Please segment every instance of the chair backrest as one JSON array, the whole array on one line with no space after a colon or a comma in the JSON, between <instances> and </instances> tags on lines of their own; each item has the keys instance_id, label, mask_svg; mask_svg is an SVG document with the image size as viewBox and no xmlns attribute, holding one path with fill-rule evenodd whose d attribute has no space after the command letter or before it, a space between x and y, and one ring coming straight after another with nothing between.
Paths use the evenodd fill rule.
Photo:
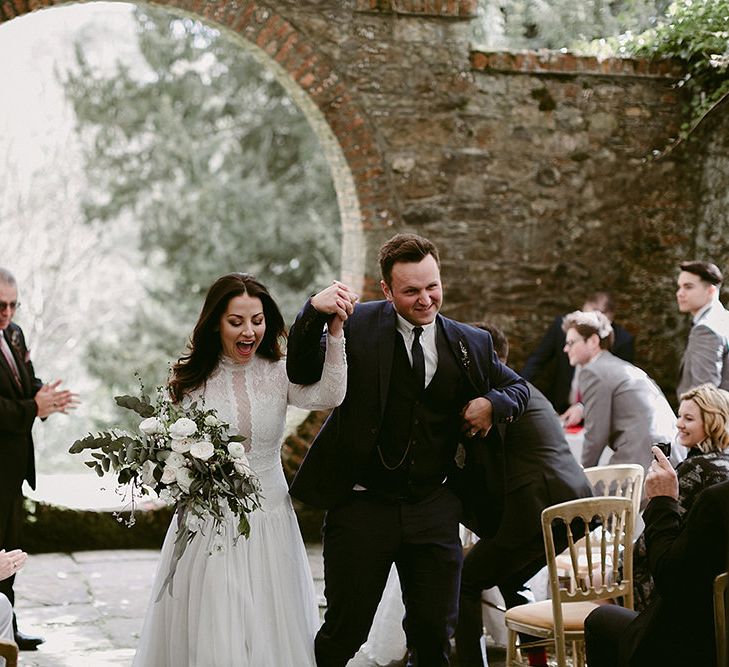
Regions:
<instances>
[{"instance_id":1,"label":"chair backrest","mask_svg":"<svg viewBox=\"0 0 729 667\"><path fill-rule=\"evenodd\" d=\"M644 470L642 466L637 464L617 464L613 465L596 466L584 469L584 473L592 485L595 496L612 496L628 498L633 501L633 526L634 530L639 516L642 493Z\"/></svg>"},{"instance_id":2,"label":"chair backrest","mask_svg":"<svg viewBox=\"0 0 729 667\"><path fill-rule=\"evenodd\" d=\"M714 583L714 612L715 632L716 654L717 659L716 664L720 667L727 667L727 598L727 585L729 578L729 574L725 572L716 576Z\"/></svg>"},{"instance_id":3,"label":"chair backrest","mask_svg":"<svg viewBox=\"0 0 729 667\"><path fill-rule=\"evenodd\" d=\"M632 575L633 503L629 498L603 496L574 500L546 508L542 513L542 524L556 627L562 625L561 603L609 599L623 597L625 607L633 609L633 586ZM584 576L580 575L567 582L559 578L556 545L565 540L573 572L586 572ZM590 532L589 528L599 522L602 529Z\"/></svg>"}]
</instances>

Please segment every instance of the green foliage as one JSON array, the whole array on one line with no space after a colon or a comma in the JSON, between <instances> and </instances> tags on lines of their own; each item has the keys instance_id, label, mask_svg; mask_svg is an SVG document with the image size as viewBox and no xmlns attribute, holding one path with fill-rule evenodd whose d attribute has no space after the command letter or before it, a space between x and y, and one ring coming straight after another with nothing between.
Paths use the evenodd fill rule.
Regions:
<instances>
[{"instance_id":1,"label":"green foliage","mask_svg":"<svg viewBox=\"0 0 729 667\"><path fill-rule=\"evenodd\" d=\"M599 40L629 32L641 32L656 24L657 19L665 13L670 0L479 0L479 21L475 22L474 39L477 44L492 48L514 49L565 48L577 53L594 51L593 40Z\"/></svg>"},{"instance_id":2,"label":"green foliage","mask_svg":"<svg viewBox=\"0 0 729 667\"><path fill-rule=\"evenodd\" d=\"M717 103L729 93L729 0L679 0L670 6L666 19L655 29L637 37L625 46L636 56L655 58L674 58L686 62L687 72L680 84L688 93L687 121L681 127L681 135L684 139Z\"/></svg>"},{"instance_id":3,"label":"green foliage","mask_svg":"<svg viewBox=\"0 0 729 667\"><path fill-rule=\"evenodd\" d=\"M240 44L197 21L175 17L160 9L147 6L135 10L139 37L140 63L118 64L113 72L96 70L78 43L75 69L65 75L63 84L77 116L79 131L86 144L86 171L91 182L83 204L84 219L95 225L133 225L145 264L138 271L148 296L137 308L129 331L105 331L91 346L88 359L90 370L114 391L129 390L130 369L136 369L153 385L165 376L167 362L181 355L209 285L221 274L234 270L253 273L267 285L289 322L308 294L337 276L340 241L338 210L328 166L308 122L274 78Z\"/></svg>"}]
</instances>

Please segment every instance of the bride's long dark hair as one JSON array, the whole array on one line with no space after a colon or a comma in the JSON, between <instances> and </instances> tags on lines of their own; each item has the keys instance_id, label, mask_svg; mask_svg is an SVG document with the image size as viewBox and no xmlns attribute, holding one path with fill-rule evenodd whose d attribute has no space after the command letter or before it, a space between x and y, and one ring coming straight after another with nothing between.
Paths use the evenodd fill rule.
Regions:
<instances>
[{"instance_id":1,"label":"bride's long dark hair","mask_svg":"<svg viewBox=\"0 0 729 667\"><path fill-rule=\"evenodd\" d=\"M199 317L188 345L188 353L184 355L173 365L169 388L174 401L179 402L185 394L201 386L216 367L222 350L220 335L220 319L225 312L231 299L244 294L261 299L267 329L255 354L271 360L278 360L284 355L280 345L286 335L284 320L275 302L264 285L247 273L232 273L218 278L208 291Z\"/></svg>"}]
</instances>

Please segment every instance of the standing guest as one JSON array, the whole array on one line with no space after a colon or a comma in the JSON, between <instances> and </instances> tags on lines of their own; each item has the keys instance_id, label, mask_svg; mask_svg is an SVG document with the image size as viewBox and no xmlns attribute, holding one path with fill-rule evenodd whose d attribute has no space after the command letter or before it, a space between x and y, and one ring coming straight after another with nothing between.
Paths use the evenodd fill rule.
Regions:
<instances>
[{"instance_id":1,"label":"standing guest","mask_svg":"<svg viewBox=\"0 0 729 667\"><path fill-rule=\"evenodd\" d=\"M665 397L655 383L641 369L615 356L609 351L613 337L612 327L607 317L598 311L587 312L576 311L565 317L563 325L566 335L565 350L572 366L580 365L579 389L584 407L584 439L582 453L582 466L589 467L597 465L605 446L614 451L609 463L637 463L647 469L651 462L651 445L657 442L672 441L675 431L675 416Z\"/></svg>"},{"instance_id":2,"label":"standing guest","mask_svg":"<svg viewBox=\"0 0 729 667\"><path fill-rule=\"evenodd\" d=\"M678 506L682 516L689 511L704 488L729 480L729 393L710 384L704 384L689 391L681 396L677 422L679 443L689 449L688 457L676 468L679 484ZM634 554L635 607L640 610L647 606L652 595L654 586L649 570L645 547L645 536L641 535L636 542Z\"/></svg>"},{"instance_id":3,"label":"standing guest","mask_svg":"<svg viewBox=\"0 0 729 667\"><path fill-rule=\"evenodd\" d=\"M719 301L719 293L723 278L721 271L712 263L699 261L681 263L676 296L680 312L691 314L693 323L682 359L677 393L679 397L692 388L704 383L710 383L723 389L729 389L729 364L726 359L729 352L729 313Z\"/></svg>"},{"instance_id":4,"label":"standing guest","mask_svg":"<svg viewBox=\"0 0 729 667\"><path fill-rule=\"evenodd\" d=\"M482 630L481 595L484 590L498 585L507 609L530 601L525 595L525 582L546 565L541 523L541 511L550 505L592 495L592 487L570 450L558 417L552 406L538 389L529 384L530 396L524 414L511 424L497 426L504 441L506 469L506 492L504 513L496 533L475 543L464 559L458 624L456 632L456 646L459 667L484 667L480 645ZM508 342L501 329L488 325L478 325L491 334L500 363L507 364ZM544 648L529 650L523 648L531 665L547 665ZM529 641L530 637L522 637L522 644Z\"/></svg>"},{"instance_id":5,"label":"standing guest","mask_svg":"<svg viewBox=\"0 0 729 667\"><path fill-rule=\"evenodd\" d=\"M585 624L587 663L592 667L716 667L713 608L713 581L716 576L727 569L729 537L729 481L709 487L702 492L683 522L678 501L678 478L671 464L658 447L653 447L654 460L644 483L649 502L643 515L650 570L656 583L656 594L649 607L641 613L615 605L601 605L587 617Z\"/></svg>"},{"instance_id":6,"label":"standing guest","mask_svg":"<svg viewBox=\"0 0 729 667\"><path fill-rule=\"evenodd\" d=\"M312 410L332 408L343 399L346 386L346 362L340 317L332 318L326 343L326 355L320 382L305 388L288 383L281 346L285 335L284 319L267 289L249 274L233 273L220 277L209 289L186 354L173 366L169 389L174 401L201 401L231 427L231 433L245 436L244 444L251 469L258 475L262 490L262 508L249 514L250 534L248 540L239 535L237 518L230 511L221 518L224 527L222 551L215 547L214 517L209 516L184 550L174 573L173 590L156 597L164 586L179 538L177 517L172 520L164 542L150 601L133 666L143 667L314 667L313 639L319 620L310 568L287 488L280 455L288 404ZM351 302L341 310L343 319L351 309Z\"/></svg>"},{"instance_id":7,"label":"standing guest","mask_svg":"<svg viewBox=\"0 0 729 667\"><path fill-rule=\"evenodd\" d=\"M64 413L76 405L76 394L59 388L61 380L46 385L36 377L22 330L12 319L19 307L17 281L7 269L0 269L0 548L9 551L18 549L23 518L23 505L22 484L25 479L33 490L36 482L34 447L31 431L36 418L44 419L54 413ZM19 632L13 615L14 638L20 650L34 650L45 640ZM15 578L14 574L0 582L0 590L14 606L15 597L13 586Z\"/></svg>"},{"instance_id":8,"label":"standing guest","mask_svg":"<svg viewBox=\"0 0 729 667\"><path fill-rule=\"evenodd\" d=\"M334 410L312 445L292 485L291 494L309 504L328 509L324 530L326 616L315 642L318 667L343 667L366 639L393 562L397 566L406 610L404 624L410 665L449 665L450 637L456 624L462 554L458 525L463 513L462 501L450 486L459 478L468 478L459 491L481 495L469 508L480 511L478 530L494 532L499 524L504 494L503 444L492 425L511 422L523 413L529 396L526 382L496 359L490 334L439 315L443 299L438 252L433 242L414 234L398 234L381 246L379 258L385 300L357 305L345 324L349 366L346 399ZM347 304L346 295L323 292L308 301L290 332L288 366L290 380L306 384L317 380L321 371L320 337L325 323Z\"/></svg>"},{"instance_id":9,"label":"standing guest","mask_svg":"<svg viewBox=\"0 0 729 667\"><path fill-rule=\"evenodd\" d=\"M579 424L582 420L582 407L576 396L574 378L576 370L570 363L564 351L565 333L562 328L563 316L558 316L552 322L534 352L529 356L521 373L526 380L540 384L539 379L544 378L544 393L567 425ZM599 311L605 314L613 325L614 340L611 352L618 357L632 363L634 358L634 338L626 329L614 322L614 307L611 295L607 292L597 291L588 297L583 306L582 311Z\"/></svg>"}]
</instances>

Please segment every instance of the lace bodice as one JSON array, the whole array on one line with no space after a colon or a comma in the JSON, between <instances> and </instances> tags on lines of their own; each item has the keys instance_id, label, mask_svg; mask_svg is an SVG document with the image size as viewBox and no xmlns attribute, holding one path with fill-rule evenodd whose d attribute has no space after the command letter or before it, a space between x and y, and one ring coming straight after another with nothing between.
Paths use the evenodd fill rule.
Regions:
<instances>
[{"instance_id":1,"label":"lace bodice","mask_svg":"<svg viewBox=\"0 0 729 667\"><path fill-rule=\"evenodd\" d=\"M289 405L311 410L332 408L342 402L346 391L346 360L344 350L344 338L328 336L325 362L321 380L316 384L304 386L290 383L287 378L285 360L272 361L256 356L245 364L237 364L227 357L223 356L203 387L192 394L192 398L204 401L205 406L214 408L222 420L230 424L230 432L245 436L244 445L252 468L260 475L275 467L281 468L280 453L285 425L286 409Z\"/></svg>"}]
</instances>

